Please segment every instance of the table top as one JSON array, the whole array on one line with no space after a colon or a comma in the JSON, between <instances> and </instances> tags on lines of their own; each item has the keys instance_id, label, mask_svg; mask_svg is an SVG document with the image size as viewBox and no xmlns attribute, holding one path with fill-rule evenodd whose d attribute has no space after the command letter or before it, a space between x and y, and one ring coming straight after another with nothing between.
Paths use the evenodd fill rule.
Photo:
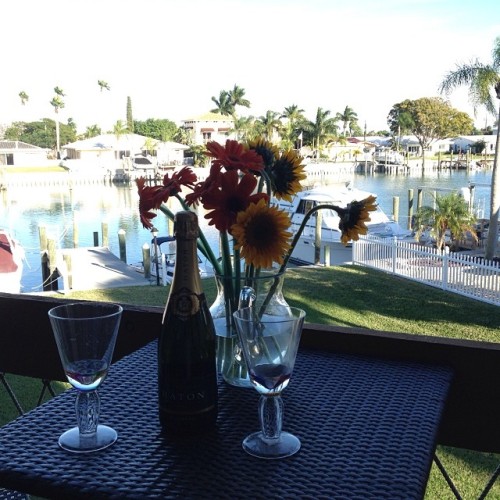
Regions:
<instances>
[{"instance_id":1,"label":"table top","mask_svg":"<svg viewBox=\"0 0 500 500\"><path fill-rule=\"evenodd\" d=\"M423 497L432 459L438 427L452 375L448 368L300 349L290 386L283 392L284 410L283 429L295 433L301 440L303 448L295 455L282 460L271 461L254 458L244 453L241 444L244 437L259 428L257 411L259 395L255 390L231 387L221 381L219 388L219 416L216 430L202 437L172 441L161 435L157 408L156 341L114 364L101 388L101 423L113 426L120 436L114 445L100 452L83 455L68 453L58 447L58 436L75 424L74 407L75 391L71 389L0 429L0 486L49 498L256 498L311 497L381 499L410 499Z\"/></svg>"}]
</instances>

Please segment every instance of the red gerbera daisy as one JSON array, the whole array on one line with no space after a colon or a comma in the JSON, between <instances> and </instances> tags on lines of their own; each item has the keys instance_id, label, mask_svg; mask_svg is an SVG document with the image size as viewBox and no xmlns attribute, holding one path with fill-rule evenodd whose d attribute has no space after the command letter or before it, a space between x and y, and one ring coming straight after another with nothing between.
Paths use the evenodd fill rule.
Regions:
<instances>
[{"instance_id":1,"label":"red gerbera daisy","mask_svg":"<svg viewBox=\"0 0 500 500\"><path fill-rule=\"evenodd\" d=\"M228 139L225 146L213 141L207 143L207 149L206 156L214 158L211 164L216 167L224 167L228 170L240 170L244 172L253 171L260 171L264 169L263 158L253 150L249 150L237 141Z\"/></svg>"},{"instance_id":2,"label":"red gerbera daisy","mask_svg":"<svg viewBox=\"0 0 500 500\"><path fill-rule=\"evenodd\" d=\"M214 225L220 231L229 231L231 227L236 221L237 214L247 208L250 203L256 203L261 199L268 201L268 196L264 193L251 194L254 190L258 181L252 174L244 174L239 181L239 173L235 170L229 170L229 171L221 173L219 178L220 186L206 191L203 195L203 203L204 207L211 211L205 215L206 219L210 220L209 224Z\"/></svg>"}]
</instances>

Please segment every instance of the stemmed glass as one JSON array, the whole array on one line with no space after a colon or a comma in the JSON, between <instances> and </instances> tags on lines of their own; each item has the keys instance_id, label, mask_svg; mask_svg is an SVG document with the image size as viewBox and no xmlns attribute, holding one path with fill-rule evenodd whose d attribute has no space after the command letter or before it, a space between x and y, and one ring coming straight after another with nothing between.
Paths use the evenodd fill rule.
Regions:
<instances>
[{"instance_id":1,"label":"stemmed glass","mask_svg":"<svg viewBox=\"0 0 500 500\"><path fill-rule=\"evenodd\" d=\"M259 415L261 430L246 437L243 442L243 449L255 457L271 459L283 458L294 454L300 449L301 443L297 437L287 432L282 431L283 407L281 393L288 385L293 370L305 316L305 311L290 306L285 313L281 312L275 315L267 314L259 318L257 308L247 307L238 310L233 314L244 357L247 365L251 382L261 395L259 403Z\"/></svg>"},{"instance_id":2,"label":"stemmed glass","mask_svg":"<svg viewBox=\"0 0 500 500\"><path fill-rule=\"evenodd\" d=\"M110 427L98 424L100 400L96 389L106 377L111 362L123 309L118 304L83 302L63 305L50 309L48 313L64 371L69 382L77 391L76 406L77 426L63 433L59 439L59 444L63 449L73 452L90 452L103 449L114 443L118 437L116 431Z\"/></svg>"}]
</instances>

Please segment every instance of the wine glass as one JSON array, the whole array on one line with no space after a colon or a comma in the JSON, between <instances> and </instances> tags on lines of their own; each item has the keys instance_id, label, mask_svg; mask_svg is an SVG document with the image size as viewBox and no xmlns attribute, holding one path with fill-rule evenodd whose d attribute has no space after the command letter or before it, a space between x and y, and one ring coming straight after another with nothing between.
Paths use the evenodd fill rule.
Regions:
<instances>
[{"instance_id":1,"label":"wine glass","mask_svg":"<svg viewBox=\"0 0 500 500\"><path fill-rule=\"evenodd\" d=\"M98 423L100 404L99 396L96 389L106 377L111 362L123 308L115 304L92 302L82 302L57 306L48 311L62 365L69 383L78 390L76 401L77 426L63 433L59 439L59 444L63 449L73 452L90 452L103 449L114 443L118 437L116 431L110 427Z\"/></svg>"},{"instance_id":2,"label":"wine glass","mask_svg":"<svg viewBox=\"0 0 500 500\"><path fill-rule=\"evenodd\" d=\"M297 437L287 432L282 431L283 407L281 393L288 385L293 370L305 316L305 312L297 308L289 307L286 312L281 311L276 314L266 314L261 317L258 316L258 308L247 307L238 310L233 314L244 357L252 384L261 395L259 403L259 415L261 430L246 437L243 442L243 449L255 457L271 459L283 458L294 454L300 449L301 443Z\"/></svg>"}]
</instances>

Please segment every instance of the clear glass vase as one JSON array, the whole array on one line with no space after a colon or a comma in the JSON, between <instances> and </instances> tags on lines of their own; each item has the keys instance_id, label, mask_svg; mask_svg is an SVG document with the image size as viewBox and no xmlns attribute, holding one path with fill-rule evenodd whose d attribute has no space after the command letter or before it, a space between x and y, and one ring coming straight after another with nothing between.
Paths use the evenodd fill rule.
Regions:
<instances>
[{"instance_id":1,"label":"clear glass vase","mask_svg":"<svg viewBox=\"0 0 500 500\"><path fill-rule=\"evenodd\" d=\"M251 287L253 291L253 305L261 315L267 312L281 310L286 311L289 307L282 293L282 289L285 273L260 272L258 276L248 278L243 276L239 278L215 275L218 293L216 298L210 309L214 322L216 332L217 360L217 367L226 382L232 385L242 387L251 387L251 383L238 339L232 313L238 308L241 290L245 287Z\"/></svg>"}]
</instances>

